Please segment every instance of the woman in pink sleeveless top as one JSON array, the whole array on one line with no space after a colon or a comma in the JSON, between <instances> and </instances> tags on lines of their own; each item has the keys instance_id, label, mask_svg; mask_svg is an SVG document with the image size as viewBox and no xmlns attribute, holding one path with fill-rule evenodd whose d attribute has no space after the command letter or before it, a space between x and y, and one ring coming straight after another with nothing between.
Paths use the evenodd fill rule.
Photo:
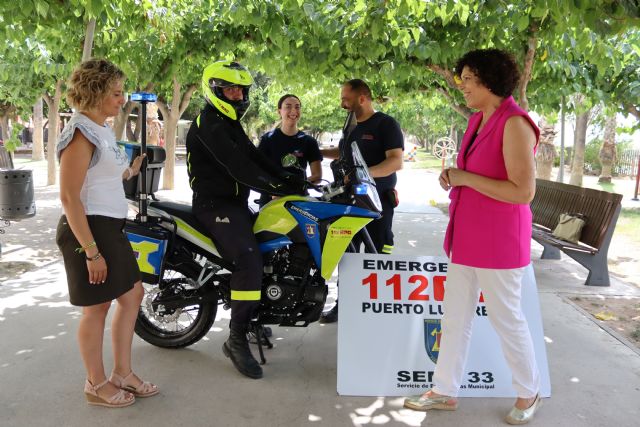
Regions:
<instances>
[{"instance_id":1,"label":"woman in pink sleeveless top","mask_svg":"<svg viewBox=\"0 0 640 427\"><path fill-rule=\"evenodd\" d=\"M445 237L444 248L450 259L445 297L443 302L442 335L438 360L435 368L433 389L405 400L405 407L425 411L431 409L455 410L458 404L457 397L465 367L476 303L482 290L490 321L500 338L503 352L512 372L513 384L518 396L515 404L504 420L510 424L524 424L531 420L539 405L539 375L528 325L520 307L521 283L525 268L530 264L531 214L529 206L535 191L535 166L534 155L539 136L539 130L525 111L516 104L511 95L519 80L517 65L508 53L494 49L470 51L458 61L455 69L467 106L478 111L470 117L457 160L457 167L444 170L439 178L442 188L450 191L450 220Z\"/></svg>"}]
</instances>

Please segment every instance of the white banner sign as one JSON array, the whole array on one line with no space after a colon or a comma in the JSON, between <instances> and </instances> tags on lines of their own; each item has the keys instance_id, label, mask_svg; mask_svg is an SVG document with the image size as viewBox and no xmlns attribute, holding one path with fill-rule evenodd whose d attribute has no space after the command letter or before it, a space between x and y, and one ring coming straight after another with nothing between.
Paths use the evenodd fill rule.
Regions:
<instances>
[{"instance_id":1,"label":"white banner sign","mask_svg":"<svg viewBox=\"0 0 640 427\"><path fill-rule=\"evenodd\" d=\"M371 396L403 396L417 394L433 386L432 377L438 354L441 329L442 305L445 290L448 260L443 257L409 257L347 253L339 265L339 300L337 390L340 395ZM481 296L476 312L469 354L460 392L460 397L515 397L510 371L502 353L499 340L487 317L487 310ZM533 269L529 265L523 278L522 305L533 339L537 362L541 376L541 397L550 397L550 383L539 303Z\"/></svg>"}]
</instances>

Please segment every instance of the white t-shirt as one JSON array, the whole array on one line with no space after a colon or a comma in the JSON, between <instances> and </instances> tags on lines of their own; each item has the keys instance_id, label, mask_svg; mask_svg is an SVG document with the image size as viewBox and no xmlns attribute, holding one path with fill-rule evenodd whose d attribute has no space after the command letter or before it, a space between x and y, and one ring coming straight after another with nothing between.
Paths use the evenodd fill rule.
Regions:
<instances>
[{"instance_id":1,"label":"white t-shirt","mask_svg":"<svg viewBox=\"0 0 640 427\"><path fill-rule=\"evenodd\" d=\"M116 218L123 218L127 216L128 206L125 196L122 180L122 175L129 165L129 159L124 149L117 145L115 135L112 129L107 125L100 126L83 114L76 112L72 116L62 132L57 147L57 155L59 160L61 152L68 146L77 128L95 147L80 194L80 198L86 215L99 215Z\"/></svg>"}]
</instances>

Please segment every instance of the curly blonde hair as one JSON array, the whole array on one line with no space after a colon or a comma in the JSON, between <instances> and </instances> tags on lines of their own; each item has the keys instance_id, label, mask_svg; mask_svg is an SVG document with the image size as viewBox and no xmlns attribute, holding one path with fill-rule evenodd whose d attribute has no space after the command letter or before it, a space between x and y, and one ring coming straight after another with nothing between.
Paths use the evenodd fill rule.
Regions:
<instances>
[{"instance_id":1,"label":"curly blonde hair","mask_svg":"<svg viewBox=\"0 0 640 427\"><path fill-rule=\"evenodd\" d=\"M100 105L100 104L114 83L125 78L124 72L114 64L104 59L92 59L83 62L74 70L70 77L68 82L67 101L72 107L79 111L83 111L90 110Z\"/></svg>"}]
</instances>

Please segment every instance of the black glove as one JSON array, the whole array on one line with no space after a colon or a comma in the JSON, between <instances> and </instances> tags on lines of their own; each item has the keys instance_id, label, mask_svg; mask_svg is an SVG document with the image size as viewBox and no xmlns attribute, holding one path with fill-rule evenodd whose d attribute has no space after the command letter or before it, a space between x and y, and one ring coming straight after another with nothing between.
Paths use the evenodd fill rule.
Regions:
<instances>
[{"instance_id":1,"label":"black glove","mask_svg":"<svg viewBox=\"0 0 640 427\"><path fill-rule=\"evenodd\" d=\"M305 179L297 174L285 173L283 176L284 181L285 181L290 189L292 194L306 195L306 191L307 183Z\"/></svg>"}]
</instances>

